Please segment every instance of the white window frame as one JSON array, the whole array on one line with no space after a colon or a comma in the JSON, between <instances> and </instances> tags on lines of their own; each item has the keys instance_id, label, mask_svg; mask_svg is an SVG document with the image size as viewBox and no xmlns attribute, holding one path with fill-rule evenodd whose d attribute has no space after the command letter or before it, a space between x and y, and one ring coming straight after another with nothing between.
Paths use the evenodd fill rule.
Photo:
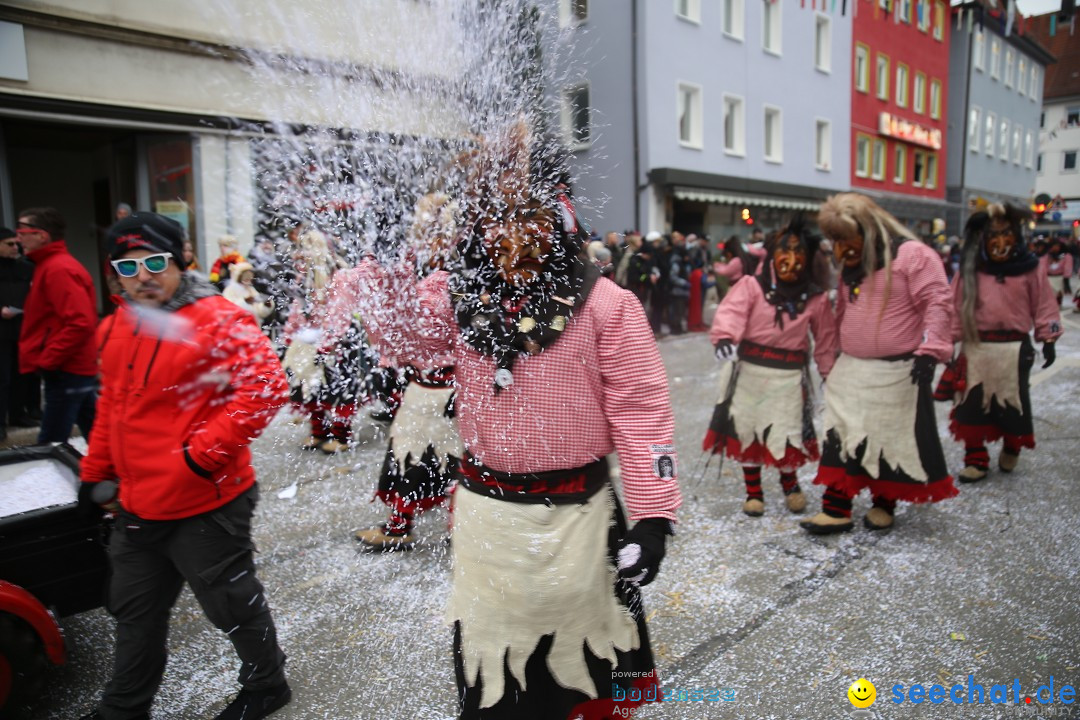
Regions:
<instances>
[{"instance_id":1,"label":"white window frame","mask_svg":"<svg viewBox=\"0 0 1080 720\"><path fill-rule=\"evenodd\" d=\"M1013 125L1012 136L1012 161L1014 165L1019 166L1022 160L1022 147L1023 127L1017 123Z\"/></svg>"},{"instance_id":2,"label":"white window frame","mask_svg":"<svg viewBox=\"0 0 1080 720\"><path fill-rule=\"evenodd\" d=\"M987 112L985 116L984 127L983 149L985 154L990 157L994 156L996 151L997 133L997 118L995 113L991 112Z\"/></svg>"},{"instance_id":3,"label":"white window frame","mask_svg":"<svg viewBox=\"0 0 1080 720\"><path fill-rule=\"evenodd\" d=\"M914 76L912 87L912 108L915 113L920 114L924 114L926 109L926 98L927 84L925 75L917 71Z\"/></svg>"},{"instance_id":4,"label":"white window frame","mask_svg":"<svg viewBox=\"0 0 1080 720\"><path fill-rule=\"evenodd\" d=\"M1017 68L1017 91L1021 96L1026 95L1027 79L1027 70L1026 58L1021 54L1018 59Z\"/></svg>"},{"instance_id":5,"label":"white window frame","mask_svg":"<svg viewBox=\"0 0 1080 720\"><path fill-rule=\"evenodd\" d=\"M975 30L972 36L973 49L972 47L973 61L975 69L979 71L985 71L985 51L986 53L985 31L981 30Z\"/></svg>"},{"instance_id":6,"label":"white window frame","mask_svg":"<svg viewBox=\"0 0 1080 720\"><path fill-rule=\"evenodd\" d=\"M724 151L726 155L745 157L746 151L746 105L744 97L728 93L724 93L722 97L723 117L722 129L724 141ZM734 116L732 120L732 146L728 145L727 133L729 113L733 106Z\"/></svg>"},{"instance_id":7,"label":"white window frame","mask_svg":"<svg viewBox=\"0 0 1080 720\"><path fill-rule=\"evenodd\" d=\"M722 9L721 23L723 35L730 38L741 42L744 38L744 4L745 0L723 0L724 5ZM725 27L724 26L729 16L731 19L731 28Z\"/></svg>"},{"instance_id":8,"label":"white window frame","mask_svg":"<svg viewBox=\"0 0 1080 720\"><path fill-rule=\"evenodd\" d=\"M893 0L898 3L898 7L896 11L899 15L900 21L911 24L912 4L911 0Z\"/></svg>"},{"instance_id":9,"label":"white window frame","mask_svg":"<svg viewBox=\"0 0 1080 720\"><path fill-rule=\"evenodd\" d=\"M765 104L763 118L763 154L766 162L779 164L783 162L783 115L781 107ZM774 117L771 136L769 130L770 126L769 117ZM770 141L773 146L773 152L769 154L767 150Z\"/></svg>"},{"instance_id":10,"label":"white window frame","mask_svg":"<svg viewBox=\"0 0 1080 720\"><path fill-rule=\"evenodd\" d=\"M1029 89L1029 97L1032 102L1038 102L1041 96L1040 73L1039 67L1034 63L1032 63L1031 72L1031 81Z\"/></svg>"},{"instance_id":11,"label":"white window frame","mask_svg":"<svg viewBox=\"0 0 1080 720\"><path fill-rule=\"evenodd\" d=\"M879 52L875 54L875 96L879 99L887 101L890 97L891 81L891 61L888 55ZM884 83L882 83L882 71L884 68Z\"/></svg>"},{"instance_id":12,"label":"white window frame","mask_svg":"<svg viewBox=\"0 0 1080 720\"><path fill-rule=\"evenodd\" d=\"M1032 130L1027 130L1025 136L1025 164L1026 168L1031 169L1033 168L1034 147L1034 135Z\"/></svg>"},{"instance_id":13,"label":"white window frame","mask_svg":"<svg viewBox=\"0 0 1080 720\"><path fill-rule=\"evenodd\" d=\"M934 1L934 14L932 35L935 40L942 41L944 34L944 25L948 22L944 3L939 0Z\"/></svg>"},{"instance_id":14,"label":"white window frame","mask_svg":"<svg viewBox=\"0 0 1080 720\"><path fill-rule=\"evenodd\" d=\"M1010 88L1014 87L1015 55L1011 47L1005 47L1005 59L1004 82L1005 87Z\"/></svg>"},{"instance_id":15,"label":"white window frame","mask_svg":"<svg viewBox=\"0 0 1080 720\"><path fill-rule=\"evenodd\" d=\"M561 120L564 138L571 151L577 151L588 149L592 144L591 105L591 88L589 82L585 81L566 86L562 89ZM587 102L585 107L586 119L586 140L577 139L577 129L575 122L577 115L574 103L576 96L584 88Z\"/></svg>"},{"instance_id":16,"label":"white window frame","mask_svg":"<svg viewBox=\"0 0 1080 720\"><path fill-rule=\"evenodd\" d=\"M909 81L910 71L907 65L903 63L897 63L896 68L896 77L894 95L896 105L906 109L909 105ZM901 72L903 75L903 81L901 81Z\"/></svg>"},{"instance_id":17,"label":"white window frame","mask_svg":"<svg viewBox=\"0 0 1080 720\"><path fill-rule=\"evenodd\" d=\"M990 44L990 76L994 79L1000 79L1001 67L1001 42L996 36L992 36Z\"/></svg>"},{"instance_id":18,"label":"white window frame","mask_svg":"<svg viewBox=\"0 0 1080 720\"><path fill-rule=\"evenodd\" d=\"M927 163L926 158L927 154L925 151L916 149L912 154L912 161L911 184L914 187L924 187L926 176ZM922 161L921 175L917 175L916 171L919 165L920 157Z\"/></svg>"},{"instance_id":19,"label":"white window frame","mask_svg":"<svg viewBox=\"0 0 1080 720\"><path fill-rule=\"evenodd\" d=\"M999 122L998 145L998 157L1003 162L1008 162L1010 154L1009 149L1009 143L1011 124L1009 118L1001 118Z\"/></svg>"},{"instance_id":20,"label":"white window frame","mask_svg":"<svg viewBox=\"0 0 1080 720\"><path fill-rule=\"evenodd\" d=\"M894 146L894 163L893 184L902 185L906 183L906 175L907 171L906 166L907 148L905 144L901 142L897 142Z\"/></svg>"},{"instance_id":21,"label":"white window frame","mask_svg":"<svg viewBox=\"0 0 1080 720\"><path fill-rule=\"evenodd\" d=\"M928 32L932 24L932 19L931 15L932 11L930 0L916 0L916 17L918 29L923 32ZM919 18L920 14L919 10L921 7L921 19Z\"/></svg>"},{"instance_id":22,"label":"white window frame","mask_svg":"<svg viewBox=\"0 0 1080 720\"><path fill-rule=\"evenodd\" d=\"M701 24L701 9L700 0L674 0L675 11L676 17L682 20L699 25ZM687 10L685 14L680 11L680 5L686 4Z\"/></svg>"},{"instance_id":23,"label":"white window frame","mask_svg":"<svg viewBox=\"0 0 1080 720\"><path fill-rule=\"evenodd\" d=\"M931 151L927 151L924 156L923 183L924 189L936 189L938 176L938 153Z\"/></svg>"},{"instance_id":24,"label":"white window frame","mask_svg":"<svg viewBox=\"0 0 1080 720\"><path fill-rule=\"evenodd\" d=\"M872 144L870 136L857 133L856 140L855 156L853 162L855 169L854 173L856 177L865 178L869 177L872 164L871 156L872 150ZM860 143L865 143L866 150L864 154L865 162L865 167L860 167L858 159L859 157L859 147Z\"/></svg>"},{"instance_id":25,"label":"white window frame","mask_svg":"<svg viewBox=\"0 0 1080 720\"><path fill-rule=\"evenodd\" d=\"M762 21L762 48L764 52L780 57L782 54L782 3L763 0ZM774 20L775 30L774 45L769 45L766 41L769 36L769 19Z\"/></svg>"},{"instance_id":26,"label":"white window frame","mask_svg":"<svg viewBox=\"0 0 1080 720\"><path fill-rule=\"evenodd\" d=\"M977 153L982 149L981 142L981 132L982 112L980 107L972 105L969 109L968 148L970 152Z\"/></svg>"},{"instance_id":27,"label":"white window frame","mask_svg":"<svg viewBox=\"0 0 1080 720\"><path fill-rule=\"evenodd\" d=\"M870 54L869 47L861 43L856 43L853 63L854 85L856 90L862 92L869 92L869 76L870 78L869 66ZM860 56L862 59L862 73L859 72L859 62Z\"/></svg>"},{"instance_id":28,"label":"white window frame","mask_svg":"<svg viewBox=\"0 0 1080 720\"><path fill-rule=\"evenodd\" d=\"M700 84L680 81L677 83L676 106L676 136L681 147L700 150L704 148L703 88ZM682 129L683 106L684 92L689 94L689 106L685 110L689 120L689 137L684 139Z\"/></svg>"},{"instance_id":29,"label":"white window frame","mask_svg":"<svg viewBox=\"0 0 1080 720\"><path fill-rule=\"evenodd\" d=\"M832 138L831 133L831 121L824 118L815 118L815 151L814 162L816 170L827 171L831 171L831 163L832 153L831 142Z\"/></svg>"},{"instance_id":30,"label":"white window frame","mask_svg":"<svg viewBox=\"0 0 1080 720\"><path fill-rule=\"evenodd\" d=\"M585 14L582 18L574 14L574 5L576 0L560 0L559 5L559 19L561 28L572 27L576 27L585 23L588 21L589 13L588 0L581 0L584 4Z\"/></svg>"},{"instance_id":31,"label":"white window frame","mask_svg":"<svg viewBox=\"0 0 1080 720\"><path fill-rule=\"evenodd\" d=\"M831 18L821 13L815 13L815 32L814 53L815 69L825 73L831 73L831 41L832 37Z\"/></svg>"},{"instance_id":32,"label":"white window frame","mask_svg":"<svg viewBox=\"0 0 1080 720\"><path fill-rule=\"evenodd\" d=\"M941 81L936 79L930 79L929 88L929 114L932 119L941 119L942 97L942 86Z\"/></svg>"},{"instance_id":33,"label":"white window frame","mask_svg":"<svg viewBox=\"0 0 1080 720\"><path fill-rule=\"evenodd\" d=\"M884 181L887 169L887 142L878 138L873 138L871 145L870 174L872 180Z\"/></svg>"}]
</instances>

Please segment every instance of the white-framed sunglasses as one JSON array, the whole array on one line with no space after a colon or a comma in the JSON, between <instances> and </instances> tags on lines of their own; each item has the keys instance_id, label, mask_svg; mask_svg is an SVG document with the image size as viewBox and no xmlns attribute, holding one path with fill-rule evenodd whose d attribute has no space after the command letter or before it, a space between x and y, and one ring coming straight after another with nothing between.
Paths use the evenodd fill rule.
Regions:
<instances>
[{"instance_id":1,"label":"white-framed sunglasses","mask_svg":"<svg viewBox=\"0 0 1080 720\"><path fill-rule=\"evenodd\" d=\"M139 272L140 265L145 268L149 273L158 274L165 271L171 258L170 253L160 253L138 258L128 258L110 261L117 274L122 277L129 278L135 277Z\"/></svg>"}]
</instances>

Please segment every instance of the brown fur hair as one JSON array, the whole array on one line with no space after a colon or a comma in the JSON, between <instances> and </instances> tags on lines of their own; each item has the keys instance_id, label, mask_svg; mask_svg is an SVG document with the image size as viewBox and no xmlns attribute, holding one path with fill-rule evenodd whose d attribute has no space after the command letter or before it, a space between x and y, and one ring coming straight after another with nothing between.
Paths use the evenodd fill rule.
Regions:
<instances>
[{"instance_id":1,"label":"brown fur hair","mask_svg":"<svg viewBox=\"0 0 1080 720\"><path fill-rule=\"evenodd\" d=\"M891 291L891 263L895 252L894 247L899 242L917 239L910 231L869 197L858 193L848 192L831 196L821 207L818 217L818 224L827 238L834 239L839 236L848 237L857 234L863 236L862 267L867 277L872 278L877 268L880 255L885 272L886 283L881 310L882 316Z\"/></svg>"}]
</instances>

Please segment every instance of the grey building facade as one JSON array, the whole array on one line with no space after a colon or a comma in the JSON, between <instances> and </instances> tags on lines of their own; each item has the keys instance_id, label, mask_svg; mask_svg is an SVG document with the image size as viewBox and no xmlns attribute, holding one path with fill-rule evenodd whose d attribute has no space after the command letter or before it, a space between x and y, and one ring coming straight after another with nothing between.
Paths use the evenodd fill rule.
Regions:
<instances>
[{"instance_id":1,"label":"grey building facade","mask_svg":"<svg viewBox=\"0 0 1080 720\"><path fill-rule=\"evenodd\" d=\"M773 229L794 210L815 210L825 196L850 187L848 137L850 124L851 18L840 13L823 13L793 3L740 0L655 2L611 0L553 0L558 9L568 71L564 89L564 131L574 147L577 193L597 231L629 229L709 233L714 239L747 232L751 226ZM582 88L587 88L588 112L581 112Z\"/></svg>"},{"instance_id":2,"label":"grey building facade","mask_svg":"<svg viewBox=\"0 0 1080 720\"><path fill-rule=\"evenodd\" d=\"M983 26L952 28L948 107L948 156L946 166L947 198L952 206L947 224L949 233L959 233L968 216L977 208L992 202L1005 202L1028 207L1035 193L1044 68L1055 59L1035 41L1014 32L1006 38L996 22L987 22Z\"/></svg>"}]
</instances>

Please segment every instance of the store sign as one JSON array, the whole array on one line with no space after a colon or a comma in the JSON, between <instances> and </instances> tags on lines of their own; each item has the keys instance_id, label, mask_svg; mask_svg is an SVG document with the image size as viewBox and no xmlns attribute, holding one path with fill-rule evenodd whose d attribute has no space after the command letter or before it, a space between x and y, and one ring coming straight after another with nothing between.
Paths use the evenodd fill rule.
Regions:
<instances>
[{"instance_id":1,"label":"store sign","mask_svg":"<svg viewBox=\"0 0 1080 720\"><path fill-rule=\"evenodd\" d=\"M942 146L942 135L940 130L926 127L898 117L886 112L881 112L879 120L879 132L884 135L934 149L939 151Z\"/></svg>"}]
</instances>

